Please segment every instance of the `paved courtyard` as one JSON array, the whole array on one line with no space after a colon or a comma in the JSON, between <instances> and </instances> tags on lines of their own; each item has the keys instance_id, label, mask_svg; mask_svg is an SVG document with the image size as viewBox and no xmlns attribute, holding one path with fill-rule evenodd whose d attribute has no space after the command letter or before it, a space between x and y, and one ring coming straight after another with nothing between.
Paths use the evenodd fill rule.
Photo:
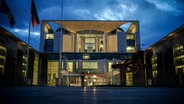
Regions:
<instances>
[{"instance_id":1,"label":"paved courtyard","mask_svg":"<svg viewBox=\"0 0 184 104\"><path fill-rule=\"evenodd\" d=\"M154 88L132 87L44 87L28 86L26 87L0 87L0 96L1 104L184 104L184 88Z\"/></svg>"}]
</instances>

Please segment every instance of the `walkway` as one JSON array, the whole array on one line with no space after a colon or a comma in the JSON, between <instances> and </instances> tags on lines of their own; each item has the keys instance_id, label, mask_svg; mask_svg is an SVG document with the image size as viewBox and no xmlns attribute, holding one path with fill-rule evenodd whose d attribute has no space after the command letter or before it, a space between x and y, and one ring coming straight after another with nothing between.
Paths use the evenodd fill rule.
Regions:
<instances>
[{"instance_id":1,"label":"walkway","mask_svg":"<svg viewBox=\"0 0 184 104\"><path fill-rule=\"evenodd\" d=\"M27 87L12 87L0 88L0 100L6 102L3 104L184 104L184 88L154 88L132 87L39 87L29 86Z\"/></svg>"}]
</instances>

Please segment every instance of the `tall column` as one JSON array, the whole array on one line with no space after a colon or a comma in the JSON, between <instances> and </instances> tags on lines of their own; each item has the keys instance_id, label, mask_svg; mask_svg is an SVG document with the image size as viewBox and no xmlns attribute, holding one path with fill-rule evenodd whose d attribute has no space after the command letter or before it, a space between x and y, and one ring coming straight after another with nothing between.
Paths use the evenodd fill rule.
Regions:
<instances>
[{"instance_id":1,"label":"tall column","mask_svg":"<svg viewBox=\"0 0 184 104\"><path fill-rule=\"evenodd\" d=\"M76 59L74 59L73 62L73 71L74 73L77 72L76 69Z\"/></svg>"},{"instance_id":2,"label":"tall column","mask_svg":"<svg viewBox=\"0 0 184 104\"><path fill-rule=\"evenodd\" d=\"M65 58L63 64L63 69L66 70L68 69L68 64L67 66L68 61L67 58Z\"/></svg>"},{"instance_id":3,"label":"tall column","mask_svg":"<svg viewBox=\"0 0 184 104\"><path fill-rule=\"evenodd\" d=\"M45 32L44 28L46 24L46 22L43 22L42 20L41 25L40 32L41 30L40 39L40 45L39 50L42 54L45 50Z\"/></svg>"},{"instance_id":4,"label":"tall column","mask_svg":"<svg viewBox=\"0 0 184 104\"><path fill-rule=\"evenodd\" d=\"M107 33L104 33L103 36L103 42L104 52L107 52Z\"/></svg>"},{"instance_id":5,"label":"tall column","mask_svg":"<svg viewBox=\"0 0 184 104\"><path fill-rule=\"evenodd\" d=\"M135 40L136 43L136 47L135 45L136 51L139 51L141 46L140 41L140 36L139 25L139 21L136 22L136 28L135 26L136 29L135 36L136 42Z\"/></svg>"},{"instance_id":6,"label":"tall column","mask_svg":"<svg viewBox=\"0 0 184 104\"><path fill-rule=\"evenodd\" d=\"M82 60L80 58L78 61L78 73L81 73L82 67Z\"/></svg>"},{"instance_id":7,"label":"tall column","mask_svg":"<svg viewBox=\"0 0 184 104\"><path fill-rule=\"evenodd\" d=\"M95 43L96 43L95 46L95 52L99 52L99 36L96 36Z\"/></svg>"},{"instance_id":8,"label":"tall column","mask_svg":"<svg viewBox=\"0 0 184 104\"><path fill-rule=\"evenodd\" d=\"M115 82L114 79L115 81L114 77L113 68L112 71L112 85L116 84L115 83ZM112 64L116 64L117 61L114 57L112 60Z\"/></svg>"},{"instance_id":9,"label":"tall column","mask_svg":"<svg viewBox=\"0 0 184 104\"><path fill-rule=\"evenodd\" d=\"M59 36L60 41L59 44L60 42L59 47L59 58L58 62L59 60L58 69L58 86L61 86L62 81L61 83L62 77L62 72L61 74L62 68L62 57L63 43L63 33L64 32L60 31L60 38ZM62 31L62 27L61 25L61 29Z\"/></svg>"},{"instance_id":10,"label":"tall column","mask_svg":"<svg viewBox=\"0 0 184 104\"><path fill-rule=\"evenodd\" d=\"M117 62L117 61L114 57L112 60L112 64L116 64Z\"/></svg>"},{"instance_id":11,"label":"tall column","mask_svg":"<svg viewBox=\"0 0 184 104\"><path fill-rule=\"evenodd\" d=\"M71 38L72 42L72 52L75 52L75 35L74 34L70 34L72 35L72 40Z\"/></svg>"},{"instance_id":12,"label":"tall column","mask_svg":"<svg viewBox=\"0 0 184 104\"><path fill-rule=\"evenodd\" d=\"M103 61L103 70L104 68L103 73L104 73L108 71L108 61L109 60L105 59Z\"/></svg>"},{"instance_id":13,"label":"tall column","mask_svg":"<svg viewBox=\"0 0 184 104\"><path fill-rule=\"evenodd\" d=\"M98 72L103 73L103 60L98 60Z\"/></svg>"},{"instance_id":14,"label":"tall column","mask_svg":"<svg viewBox=\"0 0 184 104\"><path fill-rule=\"evenodd\" d=\"M79 52L81 47L80 46L80 35L78 34L76 34L76 52Z\"/></svg>"},{"instance_id":15,"label":"tall column","mask_svg":"<svg viewBox=\"0 0 184 104\"><path fill-rule=\"evenodd\" d=\"M85 38L84 37L80 37L81 43L80 41L81 47L81 52L85 52Z\"/></svg>"}]
</instances>

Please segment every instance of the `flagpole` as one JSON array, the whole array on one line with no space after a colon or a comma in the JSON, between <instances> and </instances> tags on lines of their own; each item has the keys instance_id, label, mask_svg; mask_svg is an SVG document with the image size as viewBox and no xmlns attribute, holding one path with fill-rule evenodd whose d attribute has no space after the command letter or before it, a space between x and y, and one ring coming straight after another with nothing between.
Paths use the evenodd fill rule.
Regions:
<instances>
[{"instance_id":1,"label":"flagpole","mask_svg":"<svg viewBox=\"0 0 184 104\"><path fill-rule=\"evenodd\" d=\"M61 82L63 83L61 79L63 79L60 77L64 76L62 74L62 49L63 45L62 47L63 43L63 39L62 41L63 37L62 26L63 12L63 0L61 2L61 7L62 5L61 10L61 25L60 38L59 52L59 61L58 74L58 86L61 86L62 85Z\"/></svg>"},{"instance_id":2,"label":"flagpole","mask_svg":"<svg viewBox=\"0 0 184 104\"><path fill-rule=\"evenodd\" d=\"M26 70L26 84L30 84L28 82L28 76L29 64L29 60L30 46L30 37L31 23L31 6L30 8L30 18L29 23L28 36L28 42L27 53L27 57ZM32 5L32 0L31 3Z\"/></svg>"}]
</instances>

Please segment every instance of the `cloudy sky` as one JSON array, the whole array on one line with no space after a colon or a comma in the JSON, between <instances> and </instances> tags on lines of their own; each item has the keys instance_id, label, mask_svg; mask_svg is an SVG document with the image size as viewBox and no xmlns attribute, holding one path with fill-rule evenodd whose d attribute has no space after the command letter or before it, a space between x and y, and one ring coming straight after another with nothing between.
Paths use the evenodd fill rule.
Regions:
<instances>
[{"instance_id":1,"label":"cloudy sky","mask_svg":"<svg viewBox=\"0 0 184 104\"><path fill-rule=\"evenodd\" d=\"M184 0L63 0L63 9L62 6L62 0L34 0L37 8L38 15L40 20L59 20L63 17L63 20L140 20L140 33L141 39L142 49L146 48L153 44L166 35L171 32L178 27L184 24ZM0 14L0 25L11 32L22 40L27 42L28 32L29 29L30 11L31 0L5 0L10 9L15 19L16 23L12 28L10 28L8 19L6 15ZM40 30L40 25L38 25L31 29L31 38L30 43L35 49L39 50ZM63 16L61 16L61 12L63 12Z\"/></svg>"}]
</instances>

